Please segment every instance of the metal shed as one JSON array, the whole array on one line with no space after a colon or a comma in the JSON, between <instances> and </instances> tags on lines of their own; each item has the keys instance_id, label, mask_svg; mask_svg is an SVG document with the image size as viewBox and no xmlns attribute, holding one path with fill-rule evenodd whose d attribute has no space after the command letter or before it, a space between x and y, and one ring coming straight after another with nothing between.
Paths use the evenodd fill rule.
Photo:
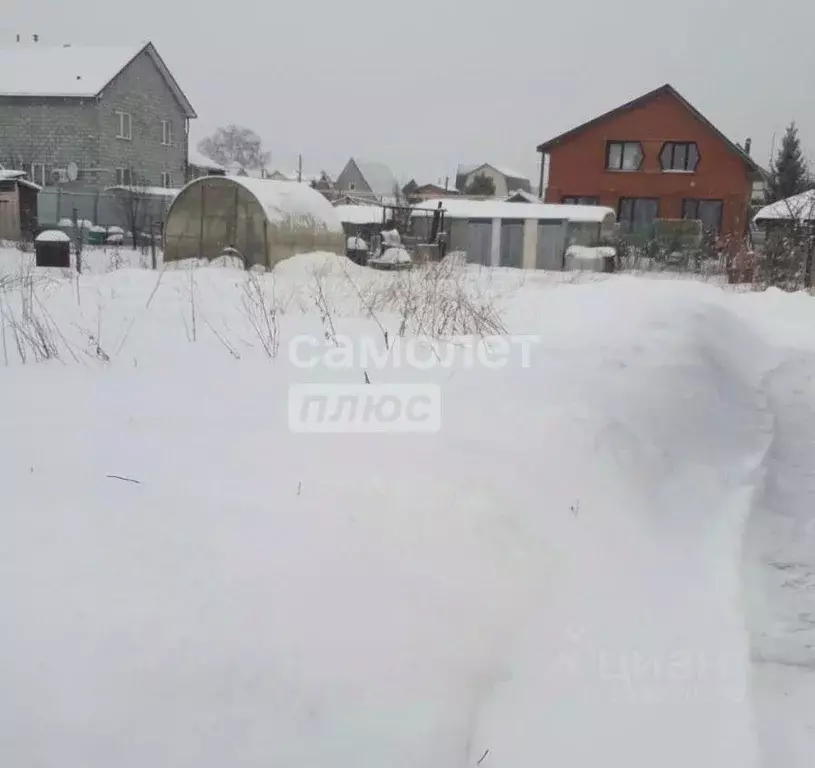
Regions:
<instances>
[{"instance_id":1,"label":"metal shed","mask_svg":"<svg viewBox=\"0 0 815 768\"><path fill-rule=\"evenodd\" d=\"M193 180L173 200L166 217L164 261L176 261L191 258L217 259L227 249L240 253L247 265L262 265L270 267L281 260L300 253L326 251L342 255L346 249L342 224L333 207L322 195L306 184L288 181L254 179L249 177L230 177L207 176Z\"/></svg>"},{"instance_id":2,"label":"metal shed","mask_svg":"<svg viewBox=\"0 0 815 768\"><path fill-rule=\"evenodd\" d=\"M532 269L563 269L565 252L569 245L597 245L603 238L612 234L616 218L614 211L605 207L514 202L502 200L480 200L461 198L442 198L424 201L414 207L414 229L427 225L420 219L443 203L447 237L447 251L466 250L470 262L493 266L502 266Z\"/></svg>"}]
</instances>

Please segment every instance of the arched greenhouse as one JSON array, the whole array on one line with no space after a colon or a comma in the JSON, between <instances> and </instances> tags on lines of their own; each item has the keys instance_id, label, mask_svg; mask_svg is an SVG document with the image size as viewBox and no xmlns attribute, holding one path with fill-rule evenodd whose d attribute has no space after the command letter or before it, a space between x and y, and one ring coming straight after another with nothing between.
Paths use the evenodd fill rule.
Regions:
<instances>
[{"instance_id":1,"label":"arched greenhouse","mask_svg":"<svg viewBox=\"0 0 815 768\"><path fill-rule=\"evenodd\" d=\"M282 260L300 253L326 251L342 255L345 251L345 239L342 224L330 203L318 192L302 183L241 177L206 176L196 179L182 189L169 208L165 222L164 262L194 258L213 259L227 253L238 252L248 266L259 265L270 267Z\"/></svg>"}]
</instances>

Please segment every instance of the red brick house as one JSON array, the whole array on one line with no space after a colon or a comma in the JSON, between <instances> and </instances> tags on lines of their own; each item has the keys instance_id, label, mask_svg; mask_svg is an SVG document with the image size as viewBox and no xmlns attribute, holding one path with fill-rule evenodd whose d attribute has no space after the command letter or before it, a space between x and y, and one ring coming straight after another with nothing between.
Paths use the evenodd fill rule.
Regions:
<instances>
[{"instance_id":1,"label":"red brick house","mask_svg":"<svg viewBox=\"0 0 815 768\"><path fill-rule=\"evenodd\" d=\"M747 151L728 139L670 85L665 85L536 147L548 162L548 182L545 192L545 202L597 204L614 208L624 232L645 232L655 219L700 219L706 231L722 236L743 236L747 228L747 207L754 181L764 178L762 170L749 156L749 140L745 143Z\"/></svg>"}]
</instances>

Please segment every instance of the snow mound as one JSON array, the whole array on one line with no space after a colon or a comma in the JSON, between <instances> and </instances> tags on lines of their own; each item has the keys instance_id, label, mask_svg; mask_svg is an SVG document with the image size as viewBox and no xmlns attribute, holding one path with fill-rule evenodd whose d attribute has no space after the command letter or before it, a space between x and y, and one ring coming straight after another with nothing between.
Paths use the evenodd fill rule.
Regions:
<instances>
[{"instance_id":1,"label":"snow mound","mask_svg":"<svg viewBox=\"0 0 815 768\"><path fill-rule=\"evenodd\" d=\"M0 444L0 603L4 608L0 661L0 764L138 768L148 765L236 766L307 765L313 768L452 765L597 767L599 754L607 765L628 767L759 766L759 738L773 738L755 725L741 579L744 518L753 511L775 423L763 382L778 363L784 322L815 327L815 311L799 297L744 297L695 283L618 277L563 289L521 282L505 299L510 333L530 341L528 359L516 348L503 366L454 346L450 365L396 365L394 343L388 365L352 359L339 368L323 359L303 370L288 355L293 339L312 338L311 352L340 347L324 340L327 320L306 303L278 317L281 349L273 363L260 350L258 316L248 316L244 277L227 270L148 272L136 269L48 282L40 300L73 346L63 365L10 365L0 378L2 402L24 404L3 414L7 440ZM302 435L290 430L288 404L292 385L317 383L438 387L442 424L434 434ZM355 343L384 343L383 328L343 280L326 280L327 299L346 309L335 330ZM315 271L374 273L332 254L309 254L282 261L259 283L287 290L310 282ZM2 296L5 326L20 319L20 297L13 287ZM489 292L499 278L487 270L472 275ZM776 397L807 382L794 378L777 382Z\"/></svg>"},{"instance_id":2,"label":"snow mound","mask_svg":"<svg viewBox=\"0 0 815 768\"><path fill-rule=\"evenodd\" d=\"M442 264L452 269L465 269L468 263L466 253L465 251L452 251L447 253L441 261Z\"/></svg>"},{"instance_id":3,"label":"snow mound","mask_svg":"<svg viewBox=\"0 0 815 768\"><path fill-rule=\"evenodd\" d=\"M314 252L305 254L300 254L278 262L273 269L273 274L277 277L281 277L290 280L299 280L308 281L312 280L315 274L323 276L341 276L347 274L356 274L366 271L345 256L327 252Z\"/></svg>"},{"instance_id":4,"label":"snow mound","mask_svg":"<svg viewBox=\"0 0 815 768\"><path fill-rule=\"evenodd\" d=\"M591 247L572 245L567 250L565 256L565 268L568 270L584 270L603 271L606 260L615 257L616 253L615 249L611 247Z\"/></svg>"}]
</instances>

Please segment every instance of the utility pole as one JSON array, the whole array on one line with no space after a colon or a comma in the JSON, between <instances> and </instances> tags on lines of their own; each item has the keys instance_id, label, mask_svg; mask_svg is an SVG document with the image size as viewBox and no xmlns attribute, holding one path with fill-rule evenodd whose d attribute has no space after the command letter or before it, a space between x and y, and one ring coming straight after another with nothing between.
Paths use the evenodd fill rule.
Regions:
<instances>
[{"instance_id":1,"label":"utility pole","mask_svg":"<svg viewBox=\"0 0 815 768\"><path fill-rule=\"evenodd\" d=\"M302 182L302 156L300 153L298 156L298 182Z\"/></svg>"}]
</instances>

